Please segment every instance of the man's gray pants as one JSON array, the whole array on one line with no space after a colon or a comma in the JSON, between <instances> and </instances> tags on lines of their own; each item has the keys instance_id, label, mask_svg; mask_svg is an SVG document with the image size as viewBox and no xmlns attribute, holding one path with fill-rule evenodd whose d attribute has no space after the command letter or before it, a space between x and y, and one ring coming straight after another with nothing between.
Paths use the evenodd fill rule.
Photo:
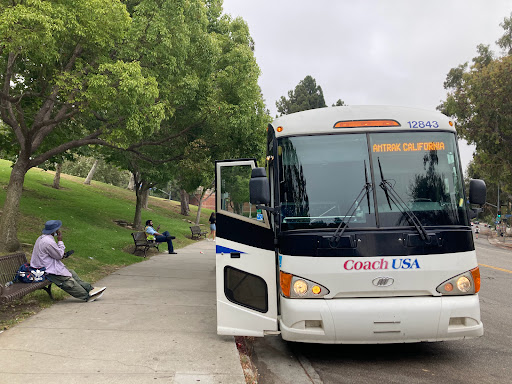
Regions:
<instances>
[{"instance_id":1,"label":"man's gray pants","mask_svg":"<svg viewBox=\"0 0 512 384\"><path fill-rule=\"evenodd\" d=\"M94 288L91 284L80 279L74 270L68 270L72 273L72 277L51 274L47 274L47 278L53 283L66 292L72 296L79 299L86 301L89 297L89 292Z\"/></svg>"}]
</instances>

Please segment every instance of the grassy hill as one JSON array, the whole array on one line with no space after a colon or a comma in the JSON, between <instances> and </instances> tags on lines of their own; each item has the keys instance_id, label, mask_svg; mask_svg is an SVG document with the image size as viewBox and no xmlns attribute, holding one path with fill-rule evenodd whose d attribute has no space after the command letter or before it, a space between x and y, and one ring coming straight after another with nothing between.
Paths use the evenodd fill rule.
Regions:
<instances>
[{"instance_id":1,"label":"grassy hill","mask_svg":"<svg viewBox=\"0 0 512 384\"><path fill-rule=\"evenodd\" d=\"M30 257L33 245L47 220L57 219L63 222L62 230L63 238L67 250L74 249L75 253L65 262L68 267L75 270L85 280L95 282L118 268L144 260L141 256L133 255L132 229L117 225L115 220L121 220L132 223L135 211L135 194L131 191L94 181L88 186L83 184L84 179L62 174L59 190L52 188L54 173L35 168L27 173L20 207L21 215L18 226L18 238L23 244L23 251ZM159 198L149 197L149 210L143 210L142 221L152 219L156 226L161 225L161 231L168 230L176 239L172 241L176 250L193 242L190 238L190 222L195 220L197 208L191 205L191 216L187 217L181 216L179 203ZM35 311L39 307L52 304L44 291L40 291L26 296L21 302L0 308L0 330L14 321L6 312L14 312L21 318ZM11 162L0 160L0 209L4 204L6 187L9 179ZM211 211L202 209L201 223L206 225ZM53 292L59 300L67 295L63 291L53 288ZM10 310L16 307L21 308L21 312ZM164 244L160 249L167 249Z\"/></svg>"}]
</instances>

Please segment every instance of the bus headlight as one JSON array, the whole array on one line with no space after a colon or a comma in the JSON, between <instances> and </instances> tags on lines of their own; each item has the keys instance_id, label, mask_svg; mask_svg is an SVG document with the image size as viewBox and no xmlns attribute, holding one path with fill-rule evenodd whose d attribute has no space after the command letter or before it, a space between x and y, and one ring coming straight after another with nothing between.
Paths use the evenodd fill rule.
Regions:
<instances>
[{"instance_id":1,"label":"bus headlight","mask_svg":"<svg viewBox=\"0 0 512 384\"><path fill-rule=\"evenodd\" d=\"M470 291L472 285L469 279L465 276L462 276L457 279L457 288L462 292L466 293Z\"/></svg>"},{"instance_id":2,"label":"bus headlight","mask_svg":"<svg viewBox=\"0 0 512 384\"><path fill-rule=\"evenodd\" d=\"M436 289L438 292L444 295L457 295L472 294L477 293L480 289L480 274L478 267L463 273L459 275L455 276L439 285Z\"/></svg>"},{"instance_id":3,"label":"bus headlight","mask_svg":"<svg viewBox=\"0 0 512 384\"><path fill-rule=\"evenodd\" d=\"M308 286L306 282L304 280L300 279L298 280L296 280L293 285L293 290L298 296L302 297L306 295L308 290Z\"/></svg>"},{"instance_id":4,"label":"bus headlight","mask_svg":"<svg viewBox=\"0 0 512 384\"><path fill-rule=\"evenodd\" d=\"M312 281L284 272L280 271L280 281L281 291L282 295L288 298L317 298L322 297L328 294L329 290L323 286Z\"/></svg>"}]
</instances>

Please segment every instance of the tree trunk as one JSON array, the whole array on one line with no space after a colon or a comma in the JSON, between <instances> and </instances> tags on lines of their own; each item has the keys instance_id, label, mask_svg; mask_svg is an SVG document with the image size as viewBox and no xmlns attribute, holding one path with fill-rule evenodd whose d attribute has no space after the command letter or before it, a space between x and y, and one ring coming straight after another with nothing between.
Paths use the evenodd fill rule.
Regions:
<instances>
[{"instance_id":1,"label":"tree trunk","mask_svg":"<svg viewBox=\"0 0 512 384\"><path fill-rule=\"evenodd\" d=\"M133 225L135 229L140 230L141 228L141 220L142 206L142 202L140 193L138 189L135 190L136 194L136 205L135 210L134 223Z\"/></svg>"},{"instance_id":2,"label":"tree trunk","mask_svg":"<svg viewBox=\"0 0 512 384\"><path fill-rule=\"evenodd\" d=\"M17 233L19 216L19 206L23 189L23 185L28 165L28 159L22 159L21 154L17 161L14 165L12 169L9 182L6 193L6 196L0 221L0 252L13 252L19 250L20 246L20 243L17 238Z\"/></svg>"},{"instance_id":3,"label":"tree trunk","mask_svg":"<svg viewBox=\"0 0 512 384\"><path fill-rule=\"evenodd\" d=\"M148 209L149 193L149 188L142 193L142 198L141 196L142 202L142 208L144 209Z\"/></svg>"},{"instance_id":4,"label":"tree trunk","mask_svg":"<svg viewBox=\"0 0 512 384\"><path fill-rule=\"evenodd\" d=\"M133 173L130 172L130 178L127 188L128 190L132 190L133 192L135 184L135 179Z\"/></svg>"},{"instance_id":5,"label":"tree trunk","mask_svg":"<svg viewBox=\"0 0 512 384\"><path fill-rule=\"evenodd\" d=\"M207 191L206 188L203 188L203 189L198 200L198 208L196 218L195 225L199 225L201 214L202 205L203 203L206 192Z\"/></svg>"},{"instance_id":6,"label":"tree trunk","mask_svg":"<svg viewBox=\"0 0 512 384\"><path fill-rule=\"evenodd\" d=\"M57 163L56 166L56 170L53 182L53 188L58 189L60 188L60 180L62 167L62 163Z\"/></svg>"},{"instance_id":7,"label":"tree trunk","mask_svg":"<svg viewBox=\"0 0 512 384\"><path fill-rule=\"evenodd\" d=\"M141 215L142 217L143 201L144 195L148 194L147 193L149 188L149 184L145 182L140 183L136 184L135 192L136 194L136 206L134 220L134 228L139 229L137 230L142 230Z\"/></svg>"},{"instance_id":8,"label":"tree trunk","mask_svg":"<svg viewBox=\"0 0 512 384\"><path fill-rule=\"evenodd\" d=\"M134 222L133 227L138 230L141 230L141 219L142 205L140 200L138 196L137 195L135 211Z\"/></svg>"},{"instance_id":9,"label":"tree trunk","mask_svg":"<svg viewBox=\"0 0 512 384\"><path fill-rule=\"evenodd\" d=\"M190 215L189 200L189 195L184 189L180 189L181 210L181 215L185 216L189 216Z\"/></svg>"},{"instance_id":10,"label":"tree trunk","mask_svg":"<svg viewBox=\"0 0 512 384\"><path fill-rule=\"evenodd\" d=\"M97 169L98 163L99 163L99 159L96 159L87 176L85 181L84 182L85 185L90 185L94 175Z\"/></svg>"}]
</instances>

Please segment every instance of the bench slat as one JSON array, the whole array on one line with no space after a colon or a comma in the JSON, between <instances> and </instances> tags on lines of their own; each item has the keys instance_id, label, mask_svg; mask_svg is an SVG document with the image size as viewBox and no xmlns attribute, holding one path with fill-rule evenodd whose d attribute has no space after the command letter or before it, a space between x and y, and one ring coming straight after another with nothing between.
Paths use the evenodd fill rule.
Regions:
<instances>
[{"instance_id":1,"label":"bench slat","mask_svg":"<svg viewBox=\"0 0 512 384\"><path fill-rule=\"evenodd\" d=\"M8 287L3 287L0 297L0 303L8 302L13 300L20 299L27 294L37 290L38 289L44 289L51 295L47 288L51 289L50 287L51 283L49 280L45 280L41 282L31 283L25 283L17 282L13 284Z\"/></svg>"},{"instance_id":2,"label":"bench slat","mask_svg":"<svg viewBox=\"0 0 512 384\"><path fill-rule=\"evenodd\" d=\"M28 262L24 253L16 253L14 254L6 255L0 257L0 283L3 287L7 282L13 281L19 268L23 264Z\"/></svg>"},{"instance_id":3,"label":"bench slat","mask_svg":"<svg viewBox=\"0 0 512 384\"><path fill-rule=\"evenodd\" d=\"M16 282L8 287L4 287L6 283L13 281L16 276L18 270L21 265L28 262L25 254L21 252L8 255L0 256L0 303L3 303L22 298L25 295L38 289L45 289L52 299L53 299L51 292L51 283L48 279L41 282L27 283Z\"/></svg>"}]
</instances>

